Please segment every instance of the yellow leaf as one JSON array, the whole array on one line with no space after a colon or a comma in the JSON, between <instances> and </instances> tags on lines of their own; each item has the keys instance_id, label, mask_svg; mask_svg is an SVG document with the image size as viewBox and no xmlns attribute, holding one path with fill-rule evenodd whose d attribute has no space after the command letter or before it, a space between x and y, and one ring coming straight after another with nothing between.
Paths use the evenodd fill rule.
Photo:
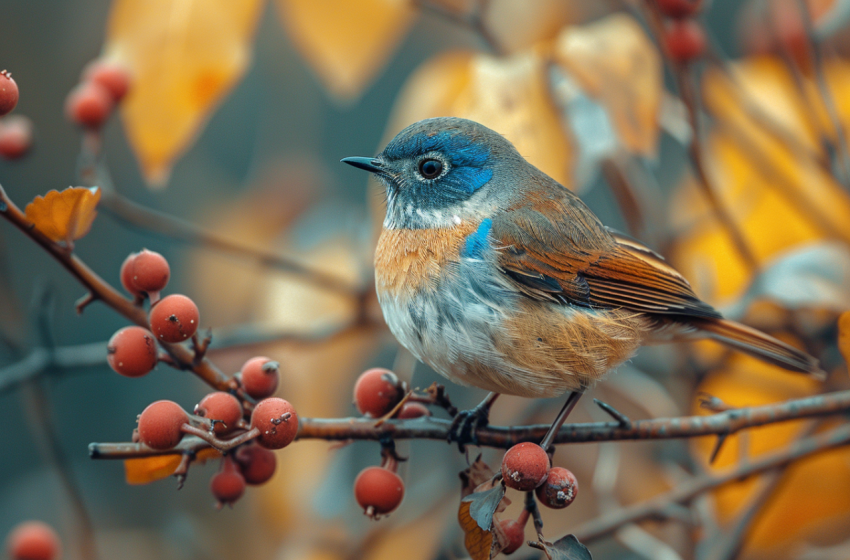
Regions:
<instances>
[{"instance_id":1,"label":"yellow leaf","mask_svg":"<svg viewBox=\"0 0 850 560\"><path fill-rule=\"evenodd\" d=\"M183 455L177 454L169 454L149 457L126 459L124 461L126 483L133 485L144 485L171 476L180 464ZM220 457L220 453L212 448L205 448L198 452L193 464L203 463L207 460Z\"/></svg>"},{"instance_id":2,"label":"yellow leaf","mask_svg":"<svg viewBox=\"0 0 850 560\"><path fill-rule=\"evenodd\" d=\"M572 183L573 146L562 125L561 117L551 99L544 56L534 51L528 51L506 58L498 58L487 55L457 52L441 55L420 67L408 81L395 106L389 129L391 137L406 126L422 119L440 116L455 116L474 120L504 135L533 164L565 186L570 187Z\"/></svg>"},{"instance_id":3,"label":"yellow leaf","mask_svg":"<svg viewBox=\"0 0 850 560\"><path fill-rule=\"evenodd\" d=\"M781 63L763 58L740 63L734 71L742 88L735 88L727 76L714 72L707 74L704 83L706 105L715 116L715 129L707 140L705 154L710 176L723 205L729 212L759 263L766 263L783 251L808 242L829 238L850 242L850 197L829 172L815 162L814 158L820 149L810 115L806 100L814 97L800 97L793 80ZM741 259L724 227L717 222L692 180L688 180L674 196L670 211L674 227L682 232L670 255L674 264L691 282L697 294L711 302L724 305L740 295L750 282L751 270ZM846 127L850 122L850 63L829 64L828 73ZM740 109L748 98L762 113L760 121L751 110ZM774 132L768 132L763 121L773 122Z\"/></svg>"},{"instance_id":4,"label":"yellow leaf","mask_svg":"<svg viewBox=\"0 0 850 560\"><path fill-rule=\"evenodd\" d=\"M174 162L190 145L215 107L243 74L251 58L251 42L258 18L264 5L263 0L204 0L115 0L111 11L104 50L105 56L119 61L129 69L134 79L130 92L122 104L122 115L127 135L149 183L160 186L166 182Z\"/></svg>"},{"instance_id":5,"label":"yellow leaf","mask_svg":"<svg viewBox=\"0 0 850 560\"><path fill-rule=\"evenodd\" d=\"M783 472L783 480L769 500L769 507L764 507L756 518L744 546L748 551L758 551L758 558L787 558L792 544L807 540L823 543L842 541L850 524L850 448L840 448L794 463ZM738 407L768 404L817 394L821 389L819 383L807 377L791 374L779 368L740 354L735 354L722 369L709 374L699 387L699 391L718 397L727 405ZM691 441L692 450L708 471L722 471L770 452L784 448L801 435L810 419L769 425L730 436L723 446L714 464L707 464L716 438L697 438ZM723 486L713 492L716 513L721 524L734 522L758 492L762 481L758 476ZM709 412L694 405L695 413L704 415ZM823 429L835 426L830 421Z\"/></svg>"},{"instance_id":6,"label":"yellow leaf","mask_svg":"<svg viewBox=\"0 0 850 560\"><path fill-rule=\"evenodd\" d=\"M295 45L311 65L331 94L342 100L348 100L357 96L383 66L407 31L414 13L411 9L409 0L359 0L355 2L348 0L275 0L282 21Z\"/></svg>"},{"instance_id":7,"label":"yellow leaf","mask_svg":"<svg viewBox=\"0 0 850 560\"><path fill-rule=\"evenodd\" d=\"M838 338L838 346L847 366L850 367L850 310L841 314L838 321L838 329L839 333Z\"/></svg>"},{"instance_id":8,"label":"yellow leaf","mask_svg":"<svg viewBox=\"0 0 850 560\"><path fill-rule=\"evenodd\" d=\"M489 560L491 557L491 550L493 543L493 534L480 528L475 520L470 514L470 502L461 502L458 514L458 518L460 526L464 533L464 545L472 560Z\"/></svg>"},{"instance_id":9,"label":"yellow leaf","mask_svg":"<svg viewBox=\"0 0 850 560\"><path fill-rule=\"evenodd\" d=\"M663 90L661 61L658 51L639 23L629 15L617 13L584 26L566 27L557 38L555 52L557 62L577 80L586 93L600 101L606 108L623 143L629 150L648 156L655 155L658 135L658 114Z\"/></svg>"},{"instance_id":10,"label":"yellow leaf","mask_svg":"<svg viewBox=\"0 0 850 560\"><path fill-rule=\"evenodd\" d=\"M87 234L97 213L96 208L101 196L100 190L96 187L90 189L83 187L70 187L62 191L51 190L44 197L38 196L25 207L25 214L38 230L52 240L57 242L63 241L69 244Z\"/></svg>"}]
</instances>

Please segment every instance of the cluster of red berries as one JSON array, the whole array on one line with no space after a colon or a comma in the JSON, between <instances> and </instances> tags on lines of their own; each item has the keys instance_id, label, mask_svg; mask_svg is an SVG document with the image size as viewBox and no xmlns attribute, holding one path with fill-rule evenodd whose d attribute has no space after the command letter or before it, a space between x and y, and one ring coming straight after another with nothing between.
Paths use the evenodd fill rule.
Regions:
<instances>
[{"instance_id":1,"label":"cluster of red berries","mask_svg":"<svg viewBox=\"0 0 850 560\"><path fill-rule=\"evenodd\" d=\"M187 296L176 294L160 299L160 293L168 283L170 276L170 269L167 261L161 254L146 250L129 255L122 265L120 275L122 286L140 302L147 296L151 303L149 318L150 330L137 326L123 328L114 334L107 346L109 365L119 374L129 377L140 377L150 372L158 361L157 341L168 343L178 343L186 341L196 334L199 324L199 311L195 303Z\"/></svg>"},{"instance_id":2,"label":"cluster of red berries","mask_svg":"<svg viewBox=\"0 0 850 560\"><path fill-rule=\"evenodd\" d=\"M526 492L534 491L539 502L548 508L559 509L567 507L575 500L578 492L578 482L573 473L565 468L551 466L549 456L541 446L534 443L524 442L511 447L505 454L502 461L501 470L504 482L507 487ZM500 526L509 543L501 552L510 554L519 548L524 542L524 530L528 517L528 510L524 510L517 520L501 520Z\"/></svg>"},{"instance_id":3,"label":"cluster of red berries","mask_svg":"<svg viewBox=\"0 0 850 560\"><path fill-rule=\"evenodd\" d=\"M354 403L360 413L368 417L381 418L392 413L392 418L412 419L431 415L430 410L420 402L405 402L399 407L407 392L405 386L392 371L381 368L372 368L360 375L354 387ZM381 466L374 466L364 469L357 477L354 484L354 492L356 500L363 509L365 514L374 519L396 510L403 498L405 489L404 483L397 473L397 462L388 456Z\"/></svg>"},{"instance_id":4,"label":"cluster of red berries","mask_svg":"<svg viewBox=\"0 0 850 560\"><path fill-rule=\"evenodd\" d=\"M65 112L68 119L72 122L90 130L96 130L101 128L111 115L115 107L129 91L131 83L131 79L129 71L119 63L103 59L97 59L88 64L83 70L80 83L68 94L65 104Z\"/></svg>"},{"instance_id":5,"label":"cluster of red berries","mask_svg":"<svg viewBox=\"0 0 850 560\"><path fill-rule=\"evenodd\" d=\"M706 37L702 26L694 17L701 8L702 0L655 0L658 10L669 19L666 25L663 39L668 54L673 61L682 64L688 63L702 56L706 47Z\"/></svg>"},{"instance_id":6,"label":"cluster of red berries","mask_svg":"<svg viewBox=\"0 0 850 560\"><path fill-rule=\"evenodd\" d=\"M48 525L39 521L25 521L15 526L6 538L6 548L8 556L11 560L58 560L61 556L61 542L56 532Z\"/></svg>"},{"instance_id":7,"label":"cluster of red berries","mask_svg":"<svg viewBox=\"0 0 850 560\"><path fill-rule=\"evenodd\" d=\"M5 116L15 108L19 99L19 89L10 72L3 69L0 73L0 117L5 117L0 122L0 157L10 160L19 159L29 151L32 141L32 122L26 117L21 115Z\"/></svg>"},{"instance_id":8,"label":"cluster of red berries","mask_svg":"<svg viewBox=\"0 0 850 560\"><path fill-rule=\"evenodd\" d=\"M270 396L279 384L278 363L264 357L256 357L247 361L235 378L238 384L237 394L242 392L249 397L261 399L252 409L231 393L218 391L207 394L195 407L191 415L174 401L162 400L152 403L139 415L138 424L132 439L153 449L165 451L175 448L187 434L203 437L214 446L235 440L247 442L227 452L222 462L222 469L211 479L210 490L220 505L233 503L241 497L247 484L256 485L266 483L276 471L276 457L270 450L285 448L295 439L298 428L298 416L293 406L286 400Z\"/></svg>"}]
</instances>

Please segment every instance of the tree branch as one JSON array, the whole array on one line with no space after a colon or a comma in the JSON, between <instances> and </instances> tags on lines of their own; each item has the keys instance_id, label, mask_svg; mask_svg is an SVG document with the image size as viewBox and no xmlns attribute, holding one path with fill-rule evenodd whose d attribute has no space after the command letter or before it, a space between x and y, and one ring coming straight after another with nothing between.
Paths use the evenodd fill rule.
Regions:
<instances>
[{"instance_id":1,"label":"tree branch","mask_svg":"<svg viewBox=\"0 0 850 560\"><path fill-rule=\"evenodd\" d=\"M785 466L792 462L814 454L850 443L850 423L828 432L805 438L778 452L765 455L721 473L701 475L683 483L671 490L643 503L620 509L579 526L574 532L577 538L584 543L609 535L621 526L651 518L663 517L665 509L672 504L687 503L706 491L746 477Z\"/></svg>"},{"instance_id":2,"label":"tree branch","mask_svg":"<svg viewBox=\"0 0 850 560\"><path fill-rule=\"evenodd\" d=\"M743 429L786 421L838 414L850 410L850 390L768 405L735 409L711 415L631 421L629 428L618 422L603 422L564 425L555 439L556 444L629 440L651 440L674 439L734 433ZM319 439L333 441L361 440L378 441L389 438L397 440L410 439L429 439L447 441L452 421L428 417L409 420L387 420L377 426L374 419L360 418L324 419L301 417L297 439ZM539 441L550 426L543 424L518 427L487 426L477 430L478 446L507 449L522 441ZM158 451L150 449L141 444L123 443L94 443L89 447L93 458L109 459L172 454L174 450Z\"/></svg>"}]
</instances>

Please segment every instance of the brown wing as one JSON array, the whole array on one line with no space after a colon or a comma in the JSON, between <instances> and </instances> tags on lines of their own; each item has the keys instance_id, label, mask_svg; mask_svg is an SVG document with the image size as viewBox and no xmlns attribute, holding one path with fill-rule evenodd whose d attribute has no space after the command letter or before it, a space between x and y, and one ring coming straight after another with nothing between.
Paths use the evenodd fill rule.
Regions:
<instances>
[{"instance_id":1,"label":"brown wing","mask_svg":"<svg viewBox=\"0 0 850 560\"><path fill-rule=\"evenodd\" d=\"M687 281L658 255L638 242L606 229L582 202L569 193L559 195L502 213L493 220L492 236L500 249L499 264L504 273L514 281L517 289L529 297L594 308L622 308L652 314L676 315L711 318L720 317L719 313L696 296Z\"/></svg>"}]
</instances>

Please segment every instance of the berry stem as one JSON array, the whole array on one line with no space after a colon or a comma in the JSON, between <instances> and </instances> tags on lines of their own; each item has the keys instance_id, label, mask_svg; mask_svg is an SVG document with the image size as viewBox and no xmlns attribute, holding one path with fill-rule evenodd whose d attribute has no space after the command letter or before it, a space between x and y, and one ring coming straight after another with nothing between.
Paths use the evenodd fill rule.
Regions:
<instances>
[{"instance_id":1,"label":"berry stem","mask_svg":"<svg viewBox=\"0 0 850 560\"><path fill-rule=\"evenodd\" d=\"M260 429L254 428L227 440L223 440L216 438L214 434L200 428L185 423L181 428L182 433L193 435L201 439L220 452L225 453L253 439L257 438L260 434Z\"/></svg>"}]
</instances>

